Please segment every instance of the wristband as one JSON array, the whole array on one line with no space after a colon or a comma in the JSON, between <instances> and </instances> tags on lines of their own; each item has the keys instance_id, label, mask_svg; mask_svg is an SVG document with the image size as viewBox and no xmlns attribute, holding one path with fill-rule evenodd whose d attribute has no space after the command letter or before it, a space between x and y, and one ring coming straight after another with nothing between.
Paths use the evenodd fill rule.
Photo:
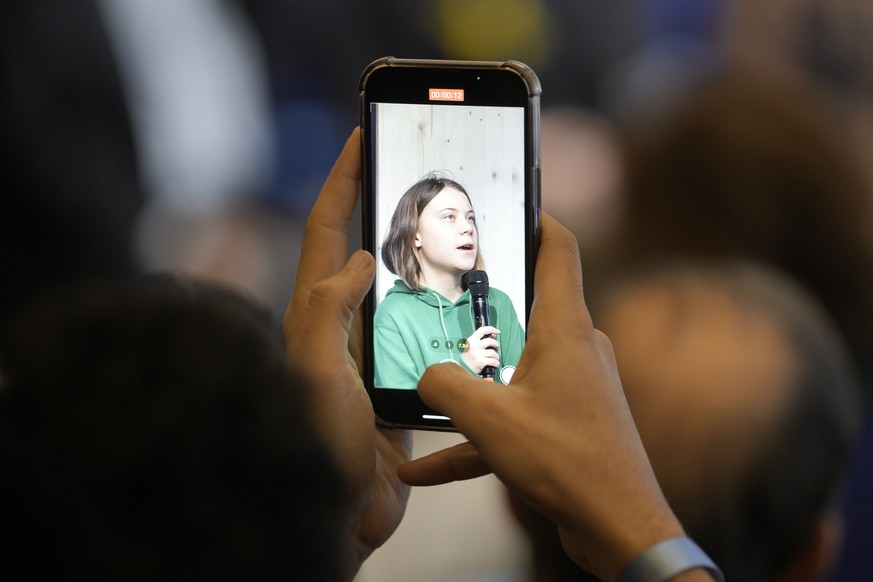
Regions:
<instances>
[{"instance_id":1,"label":"wristband","mask_svg":"<svg viewBox=\"0 0 873 582\"><path fill-rule=\"evenodd\" d=\"M615 582L665 582L678 575L687 571L698 568L705 568L717 582L725 582L722 572L694 541L687 537L678 537L663 541L649 548L632 560L621 572Z\"/></svg>"}]
</instances>

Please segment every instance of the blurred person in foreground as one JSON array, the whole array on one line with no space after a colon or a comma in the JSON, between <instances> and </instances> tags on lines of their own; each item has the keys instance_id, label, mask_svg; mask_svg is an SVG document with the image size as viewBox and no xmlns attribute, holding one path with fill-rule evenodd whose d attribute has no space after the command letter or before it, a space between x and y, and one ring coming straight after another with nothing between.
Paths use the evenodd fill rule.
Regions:
<instances>
[{"instance_id":1,"label":"blurred person in foreground","mask_svg":"<svg viewBox=\"0 0 873 582\"><path fill-rule=\"evenodd\" d=\"M654 260L687 257L703 260L740 257L762 262L787 274L809 291L826 311L845 340L859 376L866 418L852 466L844 510L847 525L842 557L833 579L841 581L868 579L867 554L873 537L868 526L873 516L873 420L870 397L873 384L873 282L873 187L854 136L859 125L834 103L840 104L818 86L778 68L756 69L747 63L728 69L701 86L696 93L653 125L629 135L626 152L627 184L624 215L617 237L619 250L610 261L618 272ZM588 269L589 281L596 282L602 278Z\"/></svg>"},{"instance_id":2,"label":"blurred person in foreground","mask_svg":"<svg viewBox=\"0 0 873 582\"><path fill-rule=\"evenodd\" d=\"M746 262L707 265L663 265L619 283L595 312L596 322L612 338L627 398L660 484L684 526L723 567L728 578L748 582L777 580L820 581L836 555L841 535L840 503L847 466L860 423L860 401L855 373L841 337L808 294L784 277Z\"/></svg>"},{"instance_id":3,"label":"blurred person in foreground","mask_svg":"<svg viewBox=\"0 0 873 582\"><path fill-rule=\"evenodd\" d=\"M343 486L333 460L316 436L307 411L308 394L300 375L287 369L280 328L268 311L229 289L160 275L90 282L60 289L17 313L0 339L0 461L5 469L0 489L0 577L15 580L73 578L116 580L194 579L265 580L297 576L301 579L339 580Z\"/></svg>"},{"instance_id":4,"label":"blurred person in foreground","mask_svg":"<svg viewBox=\"0 0 873 582\"><path fill-rule=\"evenodd\" d=\"M729 581L821 581L833 562L841 540L840 496L850 453L859 424L858 396L855 377L842 341L814 301L793 282L753 263L727 262L713 264L686 262L651 266L612 282L591 304L598 326L612 339L627 399L648 455L665 494L684 526L719 563ZM590 580L559 554L557 540L548 523L515 499L512 506L533 540L535 581Z\"/></svg>"}]
</instances>

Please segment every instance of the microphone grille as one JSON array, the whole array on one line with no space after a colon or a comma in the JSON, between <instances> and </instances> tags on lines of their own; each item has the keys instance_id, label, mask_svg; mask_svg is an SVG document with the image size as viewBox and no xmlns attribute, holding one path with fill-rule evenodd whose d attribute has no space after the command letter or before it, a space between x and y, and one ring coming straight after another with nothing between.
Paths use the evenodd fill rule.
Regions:
<instances>
[{"instance_id":1,"label":"microphone grille","mask_svg":"<svg viewBox=\"0 0 873 582\"><path fill-rule=\"evenodd\" d=\"M489 287L488 277L484 270L473 270L465 274L466 284L470 291L471 295L479 297L483 297L488 295Z\"/></svg>"}]
</instances>

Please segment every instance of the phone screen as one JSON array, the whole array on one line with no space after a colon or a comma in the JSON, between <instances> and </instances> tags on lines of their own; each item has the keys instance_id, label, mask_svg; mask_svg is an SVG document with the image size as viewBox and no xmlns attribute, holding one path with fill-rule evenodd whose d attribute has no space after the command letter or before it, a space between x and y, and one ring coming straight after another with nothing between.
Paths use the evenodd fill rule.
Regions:
<instances>
[{"instance_id":1,"label":"phone screen","mask_svg":"<svg viewBox=\"0 0 873 582\"><path fill-rule=\"evenodd\" d=\"M368 303L366 375L378 416L390 424L447 429L451 420L424 406L416 395L417 382L428 365L452 361L472 374L500 384L510 384L524 345L531 295L531 282L539 202L538 196L537 91L532 99L531 84L516 71L497 68L454 68L448 63L442 68L430 66L378 70L370 77L371 91L364 91L365 173L365 246L377 257L377 275Z\"/></svg>"}]
</instances>

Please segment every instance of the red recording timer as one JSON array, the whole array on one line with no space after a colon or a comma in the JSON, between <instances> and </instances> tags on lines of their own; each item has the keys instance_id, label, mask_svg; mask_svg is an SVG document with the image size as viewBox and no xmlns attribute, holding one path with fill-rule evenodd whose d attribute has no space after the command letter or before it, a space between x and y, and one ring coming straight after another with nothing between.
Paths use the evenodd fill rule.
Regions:
<instances>
[{"instance_id":1,"label":"red recording timer","mask_svg":"<svg viewBox=\"0 0 873 582\"><path fill-rule=\"evenodd\" d=\"M435 101L464 102L464 89L429 88L429 101Z\"/></svg>"}]
</instances>

